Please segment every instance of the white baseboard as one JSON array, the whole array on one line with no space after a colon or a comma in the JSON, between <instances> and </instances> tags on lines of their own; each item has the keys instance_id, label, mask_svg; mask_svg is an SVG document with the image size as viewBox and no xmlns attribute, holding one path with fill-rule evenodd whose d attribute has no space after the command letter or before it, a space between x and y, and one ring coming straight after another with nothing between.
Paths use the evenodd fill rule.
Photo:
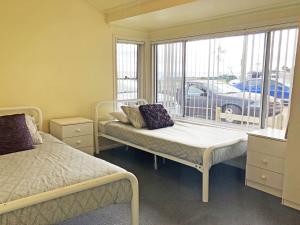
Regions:
<instances>
[{"instance_id":1,"label":"white baseboard","mask_svg":"<svg viewBox=\"0 0 300 225\"><path fill-rule=\"evenodd\" d=\"M283 199L282 200L282 204L289 207L293 208L300 211L300 204L296 203L295 202Z\"/></svg>"}]
</instances>

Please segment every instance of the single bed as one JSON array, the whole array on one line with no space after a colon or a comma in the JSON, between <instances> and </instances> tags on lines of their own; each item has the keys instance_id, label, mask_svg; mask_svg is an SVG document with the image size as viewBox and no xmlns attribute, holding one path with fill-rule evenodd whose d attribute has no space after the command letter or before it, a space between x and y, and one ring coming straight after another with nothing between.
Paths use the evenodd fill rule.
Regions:
<instances>
[{"instance_id":1,"label":"single bed","mask_svg":"<svg viewBox=\"0 0 300 225\"><path fill-rule=\"evenodd\" d=\"M137 100L106 102L99 102L96 107L95 118L95 132L96 152L98 152L98 140L99 136L131 146L144 151L149 152L155 155L154 160L154 166L157 170L157 155L195 168L203 173L203 190L202 197L204 202L208 202L209 182L209 169L215 164L241 156L246 153L247 136L244 131L233 129L227 129L218 127L180 122L176 121L174 126L155 130L141 129L137 129L132 126L114 120L108 116L111 111L120 111L120 105L146 104L146 101L142 99Z\"/></svg>"},{"instance_id":2,"label":"single bed","mask_svg":"<svg viewBox=\"0 0 300 225\"><path fill-rule=\"evenodd\" d=\"M41 132L44 144L36 145L34 149L0 156L0 225L39 225L54 224L90 211L113 204L131 202L131 224L138 225L138 182L134 175L119 167L97 158L86 154L67 145L50 135L45 133ZM40 109L32 107L20 108L0 108L0 115L4 115L20 113L25 113L35 117L40 129L42 118Z\"/></svg>"}]
</instances>

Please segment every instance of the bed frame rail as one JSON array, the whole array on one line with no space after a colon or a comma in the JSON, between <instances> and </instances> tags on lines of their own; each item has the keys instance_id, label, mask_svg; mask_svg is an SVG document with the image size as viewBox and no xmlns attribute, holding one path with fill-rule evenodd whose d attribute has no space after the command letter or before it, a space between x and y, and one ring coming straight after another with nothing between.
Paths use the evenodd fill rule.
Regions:
<instances>
[{"instance_id":1,"label":"bed frame rail","mask_svg":"<svg viewBox=\"0 0 300 225\"><path fill-rule=\"evenodd\" d=\"M163 158L164 159L168 159L185 165L196 169L202 173L202 201L204 202L208 202L209 196L209 171L211 167L211 154L213 149L209 148L204 151L203 158L203 164L198 164L194 163L163 153L162 153L145 148L140 146L111 136L103 134L100 134L99 136L121 143L146 152L150 153L154 155L154 167L156 171L158 169L157 164L157 156L159 156Z\"/></svg>"}]
</instances>

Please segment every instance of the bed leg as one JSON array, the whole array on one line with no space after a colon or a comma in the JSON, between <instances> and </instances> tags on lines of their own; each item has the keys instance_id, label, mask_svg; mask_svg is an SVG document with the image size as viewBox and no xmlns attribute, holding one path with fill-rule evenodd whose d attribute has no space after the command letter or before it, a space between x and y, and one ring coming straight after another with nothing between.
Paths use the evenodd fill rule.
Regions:
<instances>
[{"instance_id":1,"label":"bed leg","mask_svg":"<svg viewBox=\"0 0 300 225\"><path fill-rule=\"evenodd\" d=\"M154 169L157 170L158 169L157 156L158 155L154 155Z\"/></svg>"},{"instance_id":2,"label":"bed leg","mask_svg":"<svg viewBox=\"0 0 300 225\"><path fill-rule=\"evenodd\" d=\"M204 202L208 202L209 196L209 169L205 169L202 174L202 201Z\"/></svg>"},{"instance_id":3,"label":"bed leg","mask_svg":"<svg viewBox=\"0 0 300 225\"><path fill-rule=\"evenodd\" d=\"M133 193L133 197L131 203L131 225L139 225L139 209L138 194Z\"/></svg>"},{"instance_id":4,"label":"bed leg","mask_svg":"<svg viewBox=\"0 0 300 225\"><path fill-rule=\"evenodd\" d=\"M133 174L129 179L131 183L132 191L131 208L131 225L139 225L139 192L138 181L137 179Z\"/></svg>"},{"instance_id":5,"label":"bed leg","mask_svg":"<svg viewBox=\"0 0 300 225\"><path fill-rule=\"evenodd\" d=\"M166 159L164 158L162 158L162 163L165 164L166 164Z\"/></svg>"},{"instance_id":6,"label":"bed leg","mask_svg":"<svg viewBox=\"0 0 300 225\"><path fill-rule=\"evenodd\" d=\"M204 202L208 202L209 196L209 172L211 165L211 160L212 148L209 148L205 150L203 154L203 162L202 179L202 201Z\"/></svg>"},{"instance_id":7,"label":"bed leg","mask_svg":"<svg viewBox=\"0 0 300 225\"><path fill-rule=\"evenodd\" d=\"M97 138L100 138L96 136L95 139L95 154L99 154L100 153L99 144L99 139Z\"/></svg>"}]
</instances>

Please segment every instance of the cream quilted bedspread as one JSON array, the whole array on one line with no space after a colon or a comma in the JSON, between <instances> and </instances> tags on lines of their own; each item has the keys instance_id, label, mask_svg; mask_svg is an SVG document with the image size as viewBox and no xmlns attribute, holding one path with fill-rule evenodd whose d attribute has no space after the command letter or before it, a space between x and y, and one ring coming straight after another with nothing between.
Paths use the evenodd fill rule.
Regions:
<instances>
[{"instance_id":1,"label":"cream quilted bedspread","mask_svg":"<svg viewBox=\"0 0 300 225\"><path fill-rule=\"evenodd\" d=\"M64 144L55 138L47 134L43 134L44 144L38 145L35 149L6 155L0 156L0 204L48 191L96 178L120 172L125 172L125 170L100 159L91 156L74 149ZM73 194L60 198L8 213L0 215L0 225L8 225L53 224L78 215L85 212L114 203L127 202L131 201L132 192L130 182L126 180L123 180Z\"/></svg>"},{"instance_id":2,"label":"cream quilted bedspread","mask_svg":"<svg viewBox=\"0 0 300 225\"><path fill-rule=\"evenodd\" d=\"M110 122L99 122L99 131L104 134L147 148L154 151L164 153L194 163L201 164L203 153L208 147L213 149L211 161L212 161L212 165L246 154L247 136L246 132L237 130L220 128L211 126L197 125L188 123L176 122L174 126L170 127L153 130L143 129L137 129L130 125L123 124L116 121Z\"/></svg>"}]
</instances>

